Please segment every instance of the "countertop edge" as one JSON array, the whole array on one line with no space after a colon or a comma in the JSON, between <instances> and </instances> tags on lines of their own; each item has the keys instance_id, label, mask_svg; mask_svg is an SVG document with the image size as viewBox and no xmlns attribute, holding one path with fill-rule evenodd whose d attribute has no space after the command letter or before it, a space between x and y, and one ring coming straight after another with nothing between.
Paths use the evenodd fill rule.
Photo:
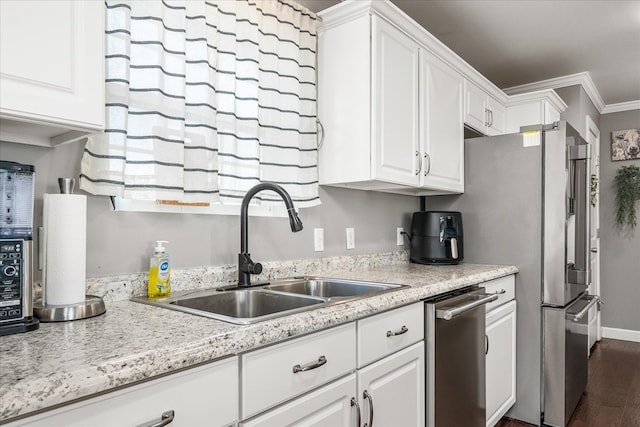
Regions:
<instances>
[{"instance_id":1,"label":"countertop edge","mask_svg":"<svg viewBox=\"0 0 640 427\"><path fill-rule=\"evenodd\" d=\"M212 362L248 351L353 321L401 306L417 302L432 296L517 273L517 268L513 266L478 266L481 271L471 274L466 274L429 283L429 279L424 279L425 283L415 283L406 288L383 294L279 318L250 325L231 327L225 332L195 339L186 346L175 347L169 344L162 350L153 349L136 353L124 358L110 360L71 371L62 371L32 380L10 385L0 384L0 425L52 409L57 406L73 403L185 369ZM364 277L372 274L355 271L336 271L323 277L345 278ZM126 310L127 305L138 303L124 301L114 305ZM173 315L191 316L182 312ZM395 283L401 284L402 278L398 278Z\"/></svg>"}]
</instances>

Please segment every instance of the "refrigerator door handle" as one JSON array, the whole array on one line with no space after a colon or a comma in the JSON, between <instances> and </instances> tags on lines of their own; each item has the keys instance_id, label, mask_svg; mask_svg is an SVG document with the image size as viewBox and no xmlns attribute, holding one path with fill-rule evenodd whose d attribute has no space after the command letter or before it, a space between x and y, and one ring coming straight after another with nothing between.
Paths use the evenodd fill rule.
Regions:
<instances>
[{"instance_id":1,"label":"refrigerator door handle","mask_svg":"<svg viewBox=\"0 0 640 427\"><path fill-rule=\"evenodd\" d=\"M477 307L488 303L497 300L500 296L497 294L491 294L482 297L471 302L464 304L451 308L445 310L439 309L435 309L436 318L446 320L450 320L463 313Z\"/></svg>"},{"instance_id":2,"label":"refrigerator door handle","mask_svg":"<svg viewBox=\"0 0 640 427\"><path fill-rule=\"evenodd\" d=\"M590 309L592 307L600 301L600 300L599 296L595 295L589 296L590 298L590 302L581 310L577 313L572 316L572 320L575 322L579 322L586 314Z\"/></svg>"}]
</instances>

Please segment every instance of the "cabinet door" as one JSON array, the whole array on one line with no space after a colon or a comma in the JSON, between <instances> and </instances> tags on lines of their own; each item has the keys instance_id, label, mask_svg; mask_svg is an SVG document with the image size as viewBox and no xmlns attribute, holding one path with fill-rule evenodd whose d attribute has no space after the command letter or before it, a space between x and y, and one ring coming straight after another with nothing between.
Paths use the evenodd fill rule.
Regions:
<instances>
[{"instance_id":1,"label":"cabinet door","mask_svg":"<svg viewBox=\"0 0 640 427\"><path fill-rule=\"evenodd\" d=\"M560 120L560 113L557 108L556 108L548 102L544 100L544 124L551 124L555 122Z\"/></svg>"},{"instance_id":2,"label":"cabinet door","mask_svg":"<svg viewBox=\"0 0 640 427\"><path fill-rule=\"evenodd\" d=\"M31 1L0 2L0 81L2 88L0 95L0 116L7 118L53 124L59 124L72 128L102 129L104 117L104 3L95 1Z\"/></svg>"},{"instance_id":3,"label":"cabinet door","mask_svg":"<svg viewBox=\"0 0 640 427\"><path fill-rule=\"evenodd\" d=\"M86 427L137 426L158 423L164 413L172 410L174 418L170 425L174 427L206 426L226 426L236 423L238 411L238 361L235 357L230 359L188 370L100 396L20 420L10 424L6 427L28 426L33 427Z\"/></svg>"},{"instance_id":4,"label":"cabinet door","mask_svg":"<svg viewBox=\"0 0 640 427\"><path fill-rule=\"evenodd\" d=\"M363 424L372 425L371 415L376 426L383 427L393 426L414 427L425 426L425 366L424 341L409 347L358 371L358 398L360 402Z\"/></svg>"},{"instance_id":5,"label":"cabinet door","mask_svg":"<svg viewBox=\"0 0 640 427\"><path fill-rule=\"evenodd\" d=\"M239 423L240 427L276 427L285 426L344 427L356 425L357 409L350 401L355 397L356 389L356 377L354 373L347 377L323 387L309 394L294 400L276 409L272 410L249 421Z\"/></svg>"},{"instance_id":6,"label":"cabinet door","mask_svg":"<svg viewBox=\"0 0 640 427\"><path fill-rule=\"evenodd\" d=\"M487 135L495 135L504 134L506 127L506 107L498 101L491 96L487 96L487 106L488 122Z\"/></svg>"},{"instance_id":7,"label":"cabinet door","mask_svg":"<svg viewBox=\"0 0 640 427\"><path fill-rule=\"evenodd\" d=\"M372 74L373 132L372 137L373 153L372 164L372 178L393 183L417 186L419 182L418 170L420 159L419 142L418 85L419 49L417 43L395 27L382 19L372 15L373 61Z\"/></svg>"},{"instance_id":8,"label":"cabinet door","mask_svg":"<svg viewBox=\"0 0 640 427\"><path fill-rule=\"evenodd\" d=\"M494 426L515 402L516 398L516 376L516 301L511 302L491 311L487 315L486 333L487 337L486 372L486 405L487 427Z\"/></svg>"},{"instance_id":9,"label":"cabinet door","mask_svg":"<svg viewBox=\"0 0 640 427\"><path fill-rule=\"evenodd\" d=\"M486 111L486 93L479 87L469 80L465 80L465 114L464 123L481 132L486 133L487 120Z\"/></svg>"},{"instance_id":10,"label":"cabinet door","mask_svg":"<svg viewBox=\"0 0 640 427\"><path fill-rule=\"evenodd\" d=\"M462 76L442 61L423 49L421 55L421 114L422 118L421 135L423 163L421 174L421 187L459 192L464 192L464 145L463 110L464 80Z\"/></svg>"}]
</instances>

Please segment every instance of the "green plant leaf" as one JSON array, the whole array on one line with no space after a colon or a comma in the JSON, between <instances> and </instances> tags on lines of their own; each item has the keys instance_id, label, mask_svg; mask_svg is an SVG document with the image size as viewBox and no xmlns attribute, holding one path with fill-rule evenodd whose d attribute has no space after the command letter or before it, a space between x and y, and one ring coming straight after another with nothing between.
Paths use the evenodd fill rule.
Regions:
<instances>
[{"instance_id":1,"label":"green plant leaf","mask_svg":"<svg viewBox=\"0 0 640 427\"><path fill-rule=\"evenodd\" d=\"M616 188L616 225L621 228L628 226L633 230L637 224L636 203L640 198L640 168L636 166L623 166L618 171L614 181Z\"/></svg>"}]
</instances>

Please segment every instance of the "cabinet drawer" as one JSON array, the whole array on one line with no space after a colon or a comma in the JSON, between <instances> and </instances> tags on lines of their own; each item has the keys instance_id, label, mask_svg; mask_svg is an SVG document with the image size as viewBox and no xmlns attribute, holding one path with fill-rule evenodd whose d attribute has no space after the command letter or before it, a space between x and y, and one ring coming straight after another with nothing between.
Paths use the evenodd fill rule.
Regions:
<instances>
[{"instance_id":1,"label":"cabinet drawer","mask_svg":"<svg viewBox=\"0 0 640 427\"><path fill-rule=\"evenodd\" d=\"M242 405L241 410L242 420L246 418L295 396L315 388L354 370L356 365L356 331L354 323L345 325L245 354L241 356Z\"/></svg>"},{"instance_id":2,"label":"cabinet drawer","mask_svg":"<svg viewBox=\"0 0 640 427\"><path fill-rule=\"evenodd\" d=\"M98 427L150 425L159 422L162 414L170 410L174 411L174 419L170 426L183 427L207 425L216 426L225 426L235 423L237 417L238 375L238 358L233 358L191 369L103 395L26 418L7 425L7 427L27 426L32 427Z\"/></svg>"},{"instance_id":3,"label":"cabinet drawer","mask_svg":"<svg viewBox=\"0 0 640 427\"><path fill-rule=\"evenodd\" d=\"M480 284L480 286L484 287L487 294L498 293L498 300L492 302L486 305L486 311L487 313L492 310L515 298L515 275L511 275L496 279Z\"/></svg>"},{"instance_id":4,"label":"cabinet drawer","mask_svg":"<svg viewBox=\"0 0 640 427\"><path fill-rule=\"evenodd\" d=\"M355 425L356 417L356 409L350 402L356 395L356 375L352 374L313 391L248 421L239 423L239 427L309 426L351 427Z\"/></svg>"},{"instance_id":5,"label":"cabinet drawer","mask_svg":"<svg viewBox=\"0 0 640 427\"><path fill-rule=\"evenodd\" d=\"M358 367L361 367L424 339L424 303L420 302L408 306L383 313L358 321L358 336L357 340L358 356Z\"/></svg>"}]
</instances>

